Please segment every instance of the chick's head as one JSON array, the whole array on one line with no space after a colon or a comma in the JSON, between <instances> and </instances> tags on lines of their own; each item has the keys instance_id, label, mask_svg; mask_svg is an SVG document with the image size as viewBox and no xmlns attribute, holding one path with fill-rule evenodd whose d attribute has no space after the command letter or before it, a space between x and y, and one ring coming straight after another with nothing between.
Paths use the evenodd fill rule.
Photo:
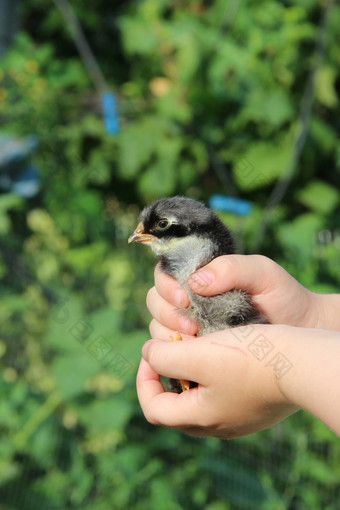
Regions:
<instances>
[{"instance_id":1,"label":"chick's head","mask_svg":"<svg viewBox=\"0 0 340 510\"><path fill-rule=\"evenodd\" d=\"M214 213L203 204L192 199L181 197L174 197L158 200L145 208L142 212L139 219L139 223L136 229L129 239L129 243L136 242L141 242L150 246L157 255L161 255L178 248L180 246L184 247L186 243L194 238L202 240L206 239L213 240L218 247L225 246L227 254L232 252L232 242L230 234L228 230Z\"/></svg>"}]
</instances>

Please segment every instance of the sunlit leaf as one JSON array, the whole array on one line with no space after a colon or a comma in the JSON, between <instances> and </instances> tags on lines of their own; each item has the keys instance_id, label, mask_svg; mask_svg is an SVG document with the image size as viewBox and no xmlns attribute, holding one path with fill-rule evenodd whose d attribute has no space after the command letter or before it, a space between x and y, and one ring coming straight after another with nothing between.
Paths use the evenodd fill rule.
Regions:
<instances>
[{"instance_id":1,"label":"sunlit leaf","mask_svg":"<svg viewBox=\"0 0 340 510\"><path fill-rule=\"evenodd\" d=\"M314 180L307 184L298 194L298 198L300 202L314 211L324 214L330 213L339 203L340 198L340 194L338 190L325 182L318 180Z\"/></svg>"},{"instance_id":2,"label":"sunlit leaf","mask_svg":"<svg viewBox=\"0 0 340 510\"><path fill-rule=\"evenodd\" d=\"M79 347L78 352L69 353L68 355L55 357L51 367L51 374L53 375L57 389L60 393L63 399L69 399L81 394L85 391L86 382L95 374L99 371L100 367L98 362L84 346L81 350Z\"/></svg>"},{"instance_id":3,"label":"sunlit leaf","mask_svg":"<svg viewBox=\"0 0 340 510\"><path fill-rule=\"evenodd\" d=\"M274 181L283 174L288 164L291 154L291 143L292 141L290 136L286 136L279 144L263 142L259 142L252 145L243 153L235 163L233 171L235 181L240 188L246 190L252 190L269 186Z\"/></svg>"}]
</instances>

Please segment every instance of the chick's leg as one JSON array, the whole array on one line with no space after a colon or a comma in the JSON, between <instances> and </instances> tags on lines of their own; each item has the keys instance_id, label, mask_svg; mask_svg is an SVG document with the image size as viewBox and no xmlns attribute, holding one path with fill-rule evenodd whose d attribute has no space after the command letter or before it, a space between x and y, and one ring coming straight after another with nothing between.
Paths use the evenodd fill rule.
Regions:
<instances>
[{"instance_id":1,"label":"chick's leg","mask_svg":"<svg viewBox=\"0 0 340 510\"><path fill-rule=\"evenodd\" d=\"M180 384L183 392L190 389L190 382L186 380L179 379ZM174 340L178 341L182 341L183 340L181 334L178 332L176 332L175 339L171 336L169 338L170 341L174 341Z\"/></svg>"}]
</instances>

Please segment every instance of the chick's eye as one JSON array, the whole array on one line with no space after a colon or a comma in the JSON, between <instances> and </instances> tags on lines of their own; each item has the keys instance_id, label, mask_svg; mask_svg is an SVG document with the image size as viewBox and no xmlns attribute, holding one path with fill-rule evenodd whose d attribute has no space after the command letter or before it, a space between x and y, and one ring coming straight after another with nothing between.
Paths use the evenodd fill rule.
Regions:
<instances>
[{"instance_id":1,"label":"chick's eye","mask_svg":"<svg viewBox=\"0 0 340 510\"><path fill-rule=\"evenodd\" d=\"M157 224L157 229L162 230L163 230L167 229L170 225L170 221L166 219L161 219Z\"/></svg>"}]
</instances>

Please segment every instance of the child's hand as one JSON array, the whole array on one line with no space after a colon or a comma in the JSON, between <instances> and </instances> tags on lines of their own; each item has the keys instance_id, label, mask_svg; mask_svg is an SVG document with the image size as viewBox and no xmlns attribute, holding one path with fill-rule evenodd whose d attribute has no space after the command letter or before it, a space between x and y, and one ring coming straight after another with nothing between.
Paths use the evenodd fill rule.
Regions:
<instances>
[{"instance_id":1,"label":"child's hand","mask_svg":"<svg viewBox=\"0 0 340 510\"><path fill-rule=\"evenodd\" d=\"M254 303L272 324L285 324L303 327L332 327L325 324L326 320L323 313L322 296L312 293L300 284L280 266L270 259L259 255L228 255L219 257L189 277L188 282L190 289L200 295L208 296L222 293L234 288L246 290L252 297ZM157 265L155 273L155 286L149 291L147 301L148 307L155 320L167 327L192 335L197 331L196 325L185 319L183 314L178 313L177 309L186 307L190 304L187 294L174 279L160 271ZM339 306L339 297L336 305Z\"/></svg>"},{"instance_id":2,"label":"child's hand","mask_svg":"<svg viewBox=\"0 0 340 510\"><path fill-rule=\"evenodd\" d=\"M181 342L169 342L167 328L155 322L151 327L155 338L167 338L151 340L143 346L143 355L137 377L137 390L140 403L147 420L153 424L174 427L193 435L229 438L247 434L266 428L278 422L301 407L315 415L338 434L340 433L340 409L337 403L340 389L340 379L338 367L340 356L340 336L339 332L279 325L252 325L225 330L198 338L190 337ZM174 378L195 381L199 386L179 394L164 391L159 374Z\"/></svg>"}]
</instances>

